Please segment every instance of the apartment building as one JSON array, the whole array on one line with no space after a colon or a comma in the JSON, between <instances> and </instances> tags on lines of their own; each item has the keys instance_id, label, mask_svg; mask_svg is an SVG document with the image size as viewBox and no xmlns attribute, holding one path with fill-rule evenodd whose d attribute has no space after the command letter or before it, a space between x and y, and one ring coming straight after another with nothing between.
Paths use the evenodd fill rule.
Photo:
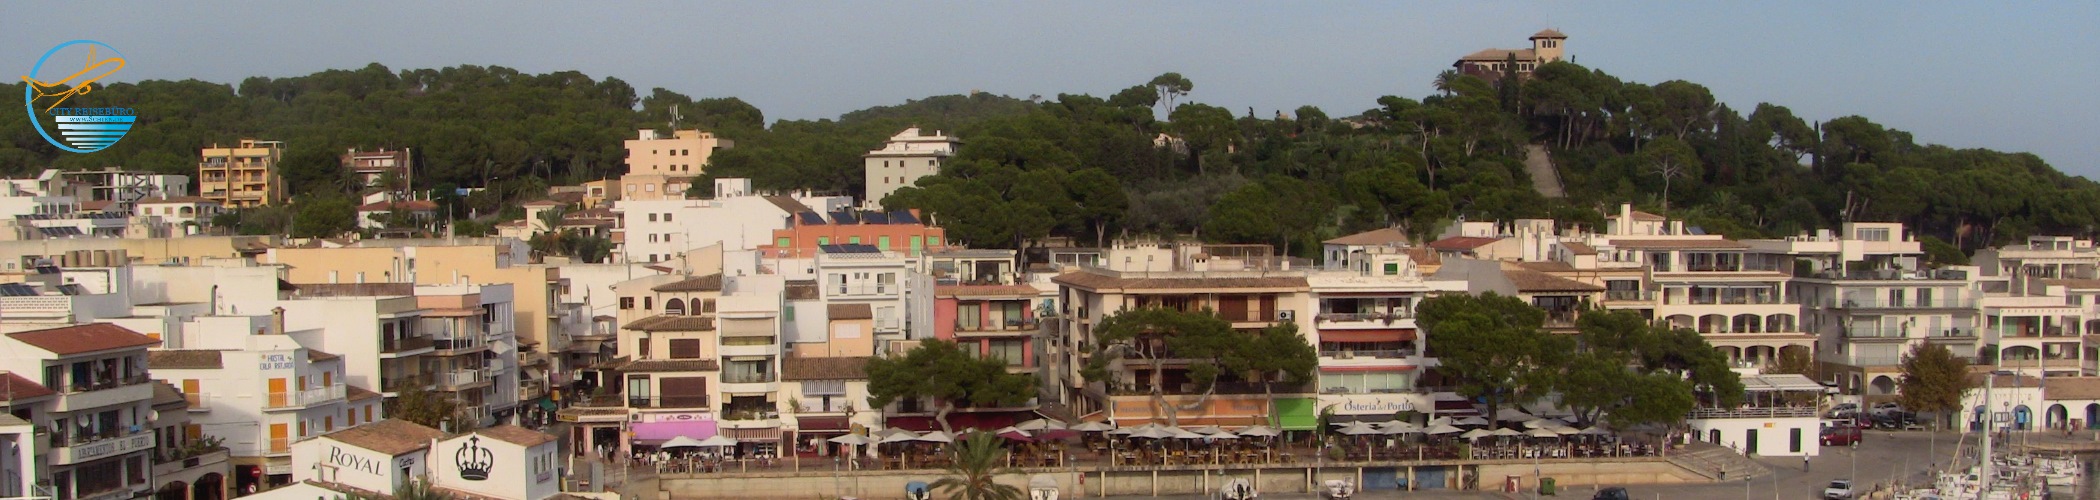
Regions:
<instances>
[{"instance_id":1,"label":"apartment building","mask_svg":"<svg viewBox=\"0 0 2100 500\"><path fill-rule=\"evenodd\" d=\"M763 258L772 261L811 258L825 245L867 245L884 252L895 252L908 257L915 257L948 249L944 229L924 223L916 211L873 212L847 209L823 214L812 212L797 213L788 223L787 228L772 231L772 243L758 247Z\"/></svg>"},{"instance_id":2,"label":"apartment building","mask_svg":"<svg viewBox=\"0 0 2100 500\"><path fill-rule=\"evenodd\" d=\"M862 199L867 208L880 207L883 199L903 187L914 186L919 179L939 173L943 163L952 156L963 142L959 138L948 136L939 131L927 135L914 125L891 137L882 147L864 154L864 173L866 190Z\"/></svg>"},{"instance_id":3,"label":"apartment building","mask_svg":"<svg viewBox=\"0 0 2100 500\"><path fill-rule=\"evenodd\" d=\"M1043 328L1037 321L1043 311L1040 302L1041 291L1029 285L951 285L935 287L934 338L957 343L963 351L976 357L1003 360L1010 372L1034 374L1043 364L1040 358Z\"/></svg>"},{"instance_id":4,"label":"apartment building","mask_svg":"<svg viewBox=\"0 0 2100 500\"><path fill-rule=\"evenodd\" d=\"M1984 291L1977 301L1982 317L1984 353L1995 353L1999 368L2031 375L2094 375L2100 353L2087 347L2082 335L2090 330L2087 318L2095 318L2093 303L2094 279L2100 278L2100 253L2091 241L2069 237L2037 235L2023 243L1979 250L1971 261L1978 268L1978 286Z\"/></svg>"},{"instance_id":5,"label":"apartment building","mask_svg":"<svg viewBox=\"0 0 2100 500\"><path fill-rule=\"evenodd\" d=\"M14 416L47 430L48 448L40 478L48 480L49 496L82 500L132 498L153 492L152 467L156 457L157 443L153 427L154 386L148 375L147 349L159 342L142 334L109 324L85 324L0 334L0 370L8 371L9 386L20 385L23 395L10 397L28 402L42 394L51 394L47 402L14 412ZM40 377L41 382L33 382L18 374Z\"/></svg>"},{"instance_id":6,"label":"apartment building","mask_svg":"<svg viewBox=\"0 0 2100 500\"><path fill-rule=\"evenodd\" d=\"M733 141L697 130L675 130L667 136L654 129L641 129L635 139L625 141L626 171L618 183L624 191L618 197L622 200L656 200L685 198L692 182L703 174L712 155L719 150L734 147Z\"/></svg>"},{"instance_id":7,"label":"apartment building","mask_svg":"<svg viewBox=\"0 0 2100 500\"><path fill-rule=\"evenodd\" d=\"M841 314L865 314L872 322L872 329L867 333L874 338L876 353L900 352L910 347L894 348L888 343L929 338L934 336L935 322L932 280L918 270L918 260L901 252L887 251L866 244L835 244L822 247L814 260L815 274L819 283L819 297L837 320Z\"/></svg>"},{"instance_id":8,"label":"apartment building","mask_svg":"<svg viewBox=\"0 0 2100 500\"><path fill-rule=\"evenodd\" d=\"M418 307L424 310L416 330L431 337L434 350L423 357L426 368L436 374L433 380L436 392L460 403L462 411L486 425L512 421L521 401L537 397L520 391L521 377L546 377L544 371L538 374L520 371L511 286L507 284L488 285L421 285L414 288Z\"/></svg>"},{"instance_id":9,"label":"apartment building","mask_svg":"<svg viewBox=\"0 0 2100 500\"><path fill-rule=\"evenodd\" d=\"M283 142L242 138L233 146L223 147L216 144L200 151L198 183L200 196L230 208L246 208L281 204L289 198L280 167L285 150Z\"/></svg>"},{"instance_id":10,"label":"apartment building","mask_svg":"<svg viewBox=\"0 0 2100 500\"><path fill-rule=\"evenodd\" d=\"M652 200L625 199L612 209L620 218L623 233L622 254L627 262L663 262L694 248L719 245L728 250L749 250L776 243L775 232L791 227L791 218L800 213L827 213L848 208L852 201L845 197L810 196L805 193L782 195L763 194L753 189L749 179L726 178L715 180L714 197L705 199L672 198Z\"/></svg>"},{"instance_id":11,"label":"apartment building","mask_svg":"<svg viewBox=\"0 0 2100 500\"><path fill-rule=\"evenodd\" d=\"M1311 337L1319 355L1317 406L1344 418L1387 419L1398 411L1426 411L1435 406L1432 396L1417 390L1425 369L1434 365L1434 360L1425 356L1425 337L1417 328L1414 317L1415 307L1428 298L1447 293L1465 293L1468 282L1432 278L1414 261L1415 255L1429 255L1406 245L1390 228L1325 241L1327 262L1308 273L1307 279L1315 305Z\"/></svg>"},{"instance_id":12,"label":"apartment building","mask_svg":"<svg viewBox=\"0 0 2100 500\"><path fill-rule=\"evenodd\" d=\"M299 444L293 454L297 472L293 487L261 493L263 500L341 496L346 492L389 492L411 480L427 481L431 487L462 497L508 500L542 500L560 495L558 472L562 466L556 437L512 425L496 426L455 434L400 420L385 420L365 426L331 433Z\"/></svg>"},{"instance_id":13,"label":"apartment building","mask_svg":"<svg viewBox=\"0 0 2100 500\"><path fill-rule=\"evenodd\" d=\"M1958 356L1974 359L1979 345L1976 294L1969 278L1973 270L1959 267L1932 269L1925 265L1924 249L1899 223L1856 222L1843 224L1838 231L1824 230L1776 240L1745 240L1756 259L1770 259L1791 268L1790 293L1801 301L1803 313L1803 332L1817 336L1824 376L1849 393L1870 396L1894 396L1902 358L1920 343L1945 345Z\"/></svg>"},{"instance_id":14,"label":"apartment building","mask_svg":"<svg viewBox=\"0 0 2100 500\"><path fill-rule=\"evenodd\" d=\"M409 390L434 390L438 372L427 357L435 352L435 338L420 328L425 310L420 306L411 284L382 283L378 284L308 284L299 287L293 298L279 302L285 313L287 334L307 347L344 356L344 377L347 383L374 389L389 399Z\"/></svg>"},{"instance_id":15,"label":"apartment building","mask_svg":"<svg viewBox=\"0 0 2100 500\"><path fill-rule=\"evenodd\" d=\"M395 190L394 196L414 191L414 157L411 150L405 149L389 150L384 148L368 151L353 148L347 150L340 158L341 166L361 188L382 188ZM385 183L390 177L396 184L389 186Z\"/></svg>"},{"instance_id":16,"label":"apartment building","mask_svg":"<svg viewBox=\"0 0 2100 500\"><path fill-rule=\"evenodd\" d=\"M150 352L149 361L155 377L182 389L185 398L195 401L193 420L200 434L223 438L237 477L249 481L261 476L263 488L286 485L292 481L292 445L306 439L384 418L379 394L349 383L345 357L301 346L298 339L272 325L253 335L240 330L209 336L185 349L161 349Z\"/></svg>"},{"instance_id":17,"label":"apartment building","mask_svg":"<svg viewBox=\"0 0 2100 500\"><path fill-rule=\"evenodd\" d=\"M182 235L196 235L204 228L212 226L212 219L223 212L223 207L218 203L201 197L190 196L161 197L157 196L138 199L134 203L134 212L137 216L158 218L165 223L184 228Z\"/></svg>"},{"instance_id":18,"label":"apartment building","mask_svg":"<svg viewBox=\"0 0 2100 500\"><path fill-rule=\"evenodd\" d=\"M1259 329L1286 323L1294 323L1302 334L1316 332L1312 313L1316 310L1307 276L1309 262L1274 256L1267 245L1210 245L1182 242L1135 241L1117 243L1105 253L1103 266L1084 266L1051 279L1060 289L1058 298L1060 329L1067 338L1059 347L1067 358L1056 373L1050 374L1077 414L1102 412L1122 423L1133 425L1164 418L1149 395L1153 378L1149 365L1124 363L1105 384L1106 394L1090 391L1078 372L1095 350L1094 326L1104 319L1125 310L1158 307L1190 312L1212 311L1239 329ZM1182 411L1184 425L1249 425L1265 419L1272 408L1261 387L1222 384L1201 410ZM1187 382L1187 363L1169 361L1161 375L1168 404L1189 405L1201 399ZM1283 399L1305 399L1315 391L1308 387L1271 386L1270 392ZM1297 413L1277 417L1309 421L1314 409L1308 404L1276 405Z\"/></svg>"},{"instance_id":19,"label":"apartment building","mask_svg":"<svg viewBox=\"0 0 2100 500\"><path fill-rule=\"evenodd\" d=\"M228 450L210 447L200 426L194 423L191 417L192 404L183 392L163 382L154 382L153 408L156 418L152 421L156 446L152 475L156 497L192 500L212 500L230 498L230 469Z\"/></svg>"}]
</instances>

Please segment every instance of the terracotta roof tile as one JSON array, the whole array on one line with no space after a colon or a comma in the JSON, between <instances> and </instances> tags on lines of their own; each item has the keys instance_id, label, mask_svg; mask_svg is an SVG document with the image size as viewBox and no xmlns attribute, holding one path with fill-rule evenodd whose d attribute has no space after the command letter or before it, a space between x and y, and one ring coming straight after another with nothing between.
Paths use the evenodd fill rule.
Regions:
<instances>
[{"instance_id":1,"label":"terracotta roof tile","mask_svg":"<svg viewBox=\"0 0 2100 500\"><path fill-rule=\"evenodd\" d=\"M153 381L153 405L158 406L177 403L183 403L187 401L182 392L166 382L158 381Z\"/></svg>"},{"instance_id":2,"label":"terracotta roof tile","mask_svg":"<svg viewBox=\"0 0 2100 500\"><path fill-rule=\"evenodd\" d=\"M716 371L720 368L717 360L689 359L682 359L678 360L639 360L628 362L618 367L618 371L631 373L652 372L697 372Z\"/></svg>"},{"instance_id":3,"label":"terracotta roof tile","mask_svg":"<svg viewBox=\"0 0 2100 500\"><path fill-rule=\"evenodd\" d=\"M714 319L710 317L657 315L632 321L621 328L644 332L693 331L710 331L715 330Z\"/></svg>"},{"instance_id":4,"label":"terracotta roof tile","mask_svg":"<svg viewBox=\"0 0 2100 500\"><path fill-rule=\"evenodd\" d=\"M787 358L782 360L782 380L855 380L868 378L864 369L872 357L819 357L817 358Z\"/></svg>"},{"instance_id":5,"label":"terracotta roof tile","mask_svg":"<svg viewBox=\"0 0 2100 500\"><path fill-rule=\"evenodd\" d=\"M1614 247L1632 249L1748 249L1747 245L1737 241L1722 239L1615 239L1611 243Z\"/></svg>"},{"instance_id":6,"label":"terracotta roof tile","mask_svg":"<svg viewBox=\"0 0 2100 500\"><path fill-rule=\"evenodd\" d=\"M2042 282L2046 285L2054 285L2063 286L2073 289L2100 289L2100 279L2043 279Z\"/></svg>"},{"instance_id":7,"label":"terracotta roof tile","mask_svg":"<svg viewBox=\"0 0 2100 500\"><path fill-rule=\"evenodd\" d=\"M341 358L340 355L310 349L306 351L309 362L329 361Z\"/></svg>"},{"instance_id":8,"label":"terracotta roof tile","mask_svg":"<svg viewBox=\"0 0 2100 500\"><path fill-rule=\"evenodd\" d=\"M427 448L432 440L444 437L444 432L404 420L390 418L360 426L323 435L324 437L340 442L393 456Z\"/></svg>"},{"instance_id":9,"label":"terracotta roof tile","mask_svg":"<svg viewBox=\"0 0 2100 500\"><path fill-rule=\"evenodd\" d=\"M765 196L764 199L790 215L814 210L792 197L786 196Z\"/></svg>"},{"instance_id":10,"label":"terracotta roof tile","mask_svg":"<svg viewBox=\"0 0 2100 500\"><path fill-rule=\"evenodd\" d=\"M380 394L358 386L345 383L347 399L351 401L358 401L380 397Z\"/></svg>"},{"instance_id":11,"label":"terracotta roof tile","mask_svg":"<svg viewBox=\"0 0 2100 500\"><path fill-rule=\"evenodd\" d=\"M2052 377L2044 388L2044 399L2053 401L2072 400L2089 400L2100 399L2100 377ZM1981 377L1971 377L1979 381ZM1997 387L2008 387L2002 384Z\"/></svg>"},{"instance_id":12,"label":"terracotta roof tile","mask_svg":"<svg viewBox=\"0 0 2100 500\"><path fill-rule=\"evenodd\" d=\"M1303 276L1225 278L1122 278L1084 271L1079 271L1053 277L1052 282L1097 290L1110 289L1306 289L1310 286Z\"/></svg>"},{"instance_id":13,"label":"terracotta roof tile","mask_svg":"<svg viewBox=\"0 0 2100 500\"><path fill-rule=\"evenodd\" d=\"M1482 237L1465 237L1461 236L1441 239L1430 243L1429 247L1439 250L1452 251L1467 251L1499 241L1502 238Z\"/></svg>"},{"instance_id":14,"label":"terracotta roof tile","mask_svg":"<svg viewBox=\"0 0 2100 500\"><path fill-rule=\"evenodd\" d=\"M0 401L21 401L27 399L56 395L56 392L37 383L12 372L0 372Z\"/></svg>"},{"instance_id":15,"label":"terracotta roof tile","mask_svg":"<svg viewBox=\"0 0 2100 500\"><path fill-rule=\"evenodd\" d=\"M531 447L556 440L555 436L507 424L471 431L474 434L527 447Z\"/></svg>"},{"instance_id":16,"label":"terracotta roof tile","mask_svg":"<svg viewBox=\"0 0 2100 500\"><path fill-rule=\"evenodd\" d=\"M1575 270L1572 265L1564 262L1556 261L1534 261L1530 262L1513 262L1509 264L1521 269L1526 270L1551 273L1554 272L1570 272Z\"/></svg>"},{"instance_id":17,"label":"terracotta roof tile","mask_svg":"<svg viewBox=\"0 0 2100 500\"><path fill-rule=\"evenodd\" d=\"M95 323L57 328L13 333L8 336L29 345L60 355L65 355L158 345L160 341L120 326L106 323Z\"/></svg>"},{"instance_id":18,"label":"terracotta roof tile","mask_svg":"<svg viewBox=\"0 0 2100 500\"><path fill-rule=\"evenodd\" d=\"M1533 49L1484 49L1465 56L1459 60L1464 61L1495 62L1505 62L1513 53L1518 61L1522 62L1535 60L1535 55Z\"/></svg>"},{"instance_id":19,"label":"terracotta roof tile","mask_svg":"<svg viewBox=\"0 0 2100 500\"><path fill-rule=\"evenodd\" d=\"M1383 228L1340 237L1324 241L1323 244L1344 245L1368 245L1405 244L1409 242L1409 238L1398 230L1394 228Z\"/></svg>"},{"instance_id":20,"label":"terracotta roof tile","mask_svg":"<svg viewBox=\"0 0 2100 500\"><path fill-rule=\"evenodd\" d=\"M156 350L148 352L148 359L149 369L218 369L223 368L221 350Z\"/></svg>"},{"instance_id":21,"label":"terracotta roof tile","mask_svg":"<svg viewBox=\"0 0 2100 500\"><path fill-rule=\"evenodd\" d=\"M655 286L650 289L657 292L686 292L721 291L723 287L723 276L719 274L710 274L710 275L695 277L675 282Z\"/></svg>"},{"instance_id":22,"label":"terracotta roof tile","mask_svg":"<svg viewBox=\"0 0 2100 500\"><path fill-rule=\"evenodd\" d=\"M1531 36L1530 38L1567 38L1567 36L1560 32L1554 29L1545 29Z\"/></svg>"},{"instance_id":23,"label":"terracotta roof tile","mask_svg":"<svg viewBox=\"0 0 2100 500\"><path fill-rule=\"evenodd\" d=\"M873 319L872 307L867 304L828 304L827 311L829 320L848 320Z\"/></svg>"},{"instance_id":24,"label":"terracotta roof tile","mask_svg":"<svg viewBox=\"0 0 2100 500\"><path fill-rule=\"evenodd\" d=\"M1526 270L1505 270L1505 274L1519 292L1586 292L1603 291L1604 287L1558 277L1542 272Z\"/></svg>"}]
</instances>

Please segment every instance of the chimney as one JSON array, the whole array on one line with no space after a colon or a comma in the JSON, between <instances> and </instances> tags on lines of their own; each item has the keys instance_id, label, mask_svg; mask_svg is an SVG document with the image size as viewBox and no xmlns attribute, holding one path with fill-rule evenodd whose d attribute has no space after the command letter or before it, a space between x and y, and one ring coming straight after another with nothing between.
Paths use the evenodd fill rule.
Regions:
<instances>
[{"instance_id":1,"label":"chimney","mask_svg":"<svg viewBox=\"0 0 2100 500\"><path fill-rule=\"evenodd\" d=\"M281 307L276 307L271 309L272 319L272 333L279 335L284 334L285 328L285 310Z\"/></svg>"}]
</instances>

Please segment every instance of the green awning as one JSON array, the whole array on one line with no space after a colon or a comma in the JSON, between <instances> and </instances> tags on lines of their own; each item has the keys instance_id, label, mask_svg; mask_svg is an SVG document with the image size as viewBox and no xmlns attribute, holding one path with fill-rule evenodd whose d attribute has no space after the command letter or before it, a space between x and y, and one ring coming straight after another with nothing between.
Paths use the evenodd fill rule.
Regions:
<instances>
[{"instance_id":1,"label":"green awning","mask_svg":"<svg viewBox=\"0 0 2100 500\"><path fill-rule=\"evenodd\" d=\"M558 409L556 405L551 399L540 399L540 406L545 411L555 411Z\"/></svg>"},{"instance_id":2,"label":"green awning","mask_svg":"<svg viewBox=\"0 0 2100 500\"><path fill-rule=\"evenodd\" d=\"M1317 403L1315 399L1309 398L1280 398L1274 400L1272 404L1279 430L1316 430L1318 426L1317 415Z\"/></svg>"}]
</instances>

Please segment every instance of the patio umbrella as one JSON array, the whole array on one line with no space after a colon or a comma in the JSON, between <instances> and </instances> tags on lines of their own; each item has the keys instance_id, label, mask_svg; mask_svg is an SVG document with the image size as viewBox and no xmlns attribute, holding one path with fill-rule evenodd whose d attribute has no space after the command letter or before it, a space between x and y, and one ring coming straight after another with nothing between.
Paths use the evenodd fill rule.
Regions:
<instances>
[{"instance_id":1,"label":"patio umbrella","mask_svg":"<svg viewBox=\"0 0 2100 500\"><path fill-rule=\"evenodd\" d=\"M698 442L698 445L704 447L725 447L739 445L739 440L719 434Z\"/></svg>"},{"instance_id":2,"label":"patio umbrella","mask_svg":"<svg viewBox=\"0 0 2100 500\"><path fill-rule=\"evenodd\" d=\"M660 445L659 448L666 449L700 447L706 446L701 441L683 436L678 436Z\"/></svg>"},{"instance_id":3,"label":"patio umbrella","mask_svg":"<svg viewBox=\"0 0 2100 500\"><path fill-rule=\"evenodd\" d=\"M1066 429L1048 429L1035 433L1034 437L1039 441L1045 441L1069 439L1080 436L1080 431Z\"/></svg>"},{"instance_id":4,"label":"patio umbrella","mask_svg":"<svg viewBox=\"0 0 2100 500\"><path fill-rule=\"evenodd\" d=\"M1402 428L1403 429L1418 429L1420 428L1409 422L1398 420L1388 420L1390 421L1381 422L1376 424L1379 428L1384 429Z\"/></svg>"},{"instance_id":5,"label":"patio umbrella","mask_svg":"<svg viewBox=\"0 0 2100 500\"><path fill-rule=\"evenodd\" d=\"M877 441L880 443L891 443L916 441L920 436L907 430L903 430L899 429L899 432L891 433Z\"/></svg>"},{"instance_id":6,"label":"patio umbrella","mask_svg":"<svg viewBox=\"0 0 2100 500\"><path fill-rule=\"evenodd\" d=\"M1442 426L1434 426L1425 430L1424 432L1431 435L1442 435L1462 432L1465 430L1452 426L1444 425Z\"/></svg>"},{"instance_id":7,"label":"patio umbrella","mask_svg":"<svg viewBox=\"0 0 2100 500\"><path fill-rule=\"evenodd\" d=\"M1470 440L1493 435L1493 432L1482 429L1477 429L1473 430L1467 431L1459 436L1461 438Z\"/></svg>"},{"instance_id":8,"label":"patio umbrella","mask_svg":"<svg viewBox=\"0 0 2100 500\"><path fill-rule=\"evenodd\" d=\"M1549 429L1559 435L1570 435L1579 434L1581 431L1575 428L1566 426L1556 426Z\"/></svg>"},{"instance_id":9,"label":"patio umbrella","mask_svg":"<svg viewBox=\"0 0 2100 500\"><path fill-rule=\"evenodd\" d=\"M1269 427L1260 425L1256 425L1241 429L1236 433L1242 436L1257 437L1273 437L1279 435L1278 431Z\"/></svg>"},{"instance_id":10,"label":"patio umbrella","mask_svg":"<svg viewBox=\"0 0 2100 500\"><path fill-rule=\"evenodd\" d=\"M1487 419L1477 416L1471 416L1457 421L1456 425L1479 426L1483 426L1492 424Z\"/></svg>"},{"instance_id":11,"label":"patio umbrella","mask_svg":"<svg viewBox=\"0 0 2100 500\"><path fill-rule=\"evenodd\" d=\"M1501 428L1492 431L1491 435L1501 437L1507 437L1522 436L1523 433L1507 428Z\"/></svg>"},{"instance_id":12,"label":"patio umbrella","mask_svg":"<svg viewBox=\"0 0 2100 500\"><path fill-rule=\"evenodd\" d=\"M1104 422L1084 422L1070 427L1069 430L1088 432L1093 432L1112 431L1117 429L1114 425Z\"/></svg>"},{"instance_id":13,"label":"patio umbrella","mask_svg":"<svg viewBox=\"0 0 2100 500\"><path fill-rule=\"evenodd\" d=\"M1349 422L1340 425L1337 432L1347 435L1358 435L1379 434L1379 430L1364 422Z\"/></svg>"},{"instance_id":14,"label":"patio umbrella","mask_svg":"<svg viewBox=\"0 0 2100 500\"><path fill-rule=\"evenodd\" d=\"M832 443L852 445L863 445L877 442L876 440L868 437L856 434L848 434L826 440Z\"/></svg>"},{"instance_id":15,"label":"patio umbrella","mask_svg":"<svg viewBox=\"0 0 2100 500\"><path fill-rule=\"evenodd\" d=\"M953 436L946 432L936 430L917 437L915 440L926 442L951 443L955 440Z\"/></svg>"},{"instance_id":16,"label":"patio umbrella","mask_svg":"<svg viewBox=\"0 0 2100 500\"><path fill-rule=\"evenodd\" d=\"M1185 429L1175 428L1168 431L1172 437L1180 439L1204 439L1206 436Z\"/></svg>"},{"instance_id":17,"label":"patio umbrella","mask_svg":"<svg viewBox=\"0 0 2100 500\"><path fill-rule=\"evenodd\" d=\"M1007 427L993 433L999 437L1010 440L1024 442L1033 442L1034 440L1029 436L1028 432L1014 427Z\"/></svg>"},{"instance_id":18,"label":"patio umbrella","mask_svg":"<svg viewBox=\"0 0 2100 500\"><path fill-rule=\"evenodd\" d=\"M875 432L874 435L881 439L885 439L900 433L911 434L915 437L917 435L908 430L900 427L892 427Z\"/></svg>"},{"instance_id":19,"label":"patio umbrella","mask_svg":"<svg viewBox=\"0 0 2100 500\"><path fill-rule=\"evenodd\" d=\"M1580 430L1578 434L1587 435L1610 435L1611 431L1601 426L1594 426Z\"/></svg>"},{"instance_id":20,"label":"patio umbrella","mask_svg":"<svg viewBox=\"0 0 2100 500\"><path fill-rule=\"evenodd\" d=\"M1223 429L1215 425L1208 425L1206 426L1189 429L1192 432L1200 434L1214 434L1224 432Z\"/></svg>"},{"instance_id":21,"label":"patio umbrella","mask_svg":"<svg viewBox=\"0 0 2100 500\"><path fill-rule=\"evenodd\" d=\"M1500 421L1519 422L1533 420L1537 418L1514 408L1504 408L1495 412L1494 420Z\"/></svg>"},{"instance_id":22,"label":"patio umbrella","mask_svg":"<svg viewBox=\"0 0 2100 500\"><path fill-rule=\"evenodd\" d=\"M1453 423L1453 419L1449 417L1437 417L1429 421L1428 426L1432 427L1440 425L1450 425Z\"/></svg>"},{"instance_id":23,"label":"patio umbrella","mask_svg":"<svg viewBox=\"0 0 2100 500\"><path fill-rule=\"evenodd\" d=\"M1035 431L1049 429L1064 429L1068 426L1062 422L1041 418L1029 420L1012 426L1017 429L1027 431Z\"/></svg>"},{"instance_id":24,"label":"patio umbrella","mask_svg":"<svg viewBox=\"0 0 2100 500\"><path fill-rule=\"evenodd\" d=\"M1237 439L1239 436L1231 432L1225 431L1220 431L1220 432L1208 435L1207 437L1211 439Z\"/></svg>"},{"instance_id":25,"label":"patio umbrella","mask_svg":"<svg viewBox=\"0 0 2100 500\"><path fill-rule=\"evenodd\" d=\"M1528 430L1524 434L1530 437L1547 438L1554 438L1559 437L1559 434L1550 429L1542 428Z\"/></svg>"},{"instance_id":26,"label":"patio umbrella","mask_svg":"<svg viewBox=\"0 0 2100 500\"><path fill-rule=\"evenodd\" d=\"M1559 418L1558 420L1570 425L1575 424L1579 422L1579 417L1572 415L1568 415Z\"/></svg>"},{"instance_id":27,"label":"patio umbrella","mask_svg":"<svg viewBox=\"0 0 2100 500\"><path fill-rule=\"evenodd\" d=\"M1532 429L1547 428L1558 425L1558 421L1545 419L1537 419L1533 420L1522 421L1522 425L1527 429Z\"/></svg>"},{"instance_id":28,"label":"patio umbrella","mask_svg":"<svg viewBox=\"0 0 2100 500\"><path fill-rule=\"evenodd\" d=\"M1173 432L1161 427L1152 427L1148 428L1143 428L1132 432L1129 436L1135 438L1158 439L1169 438L1174 436Z\"/></svg>"}]
</instances>

